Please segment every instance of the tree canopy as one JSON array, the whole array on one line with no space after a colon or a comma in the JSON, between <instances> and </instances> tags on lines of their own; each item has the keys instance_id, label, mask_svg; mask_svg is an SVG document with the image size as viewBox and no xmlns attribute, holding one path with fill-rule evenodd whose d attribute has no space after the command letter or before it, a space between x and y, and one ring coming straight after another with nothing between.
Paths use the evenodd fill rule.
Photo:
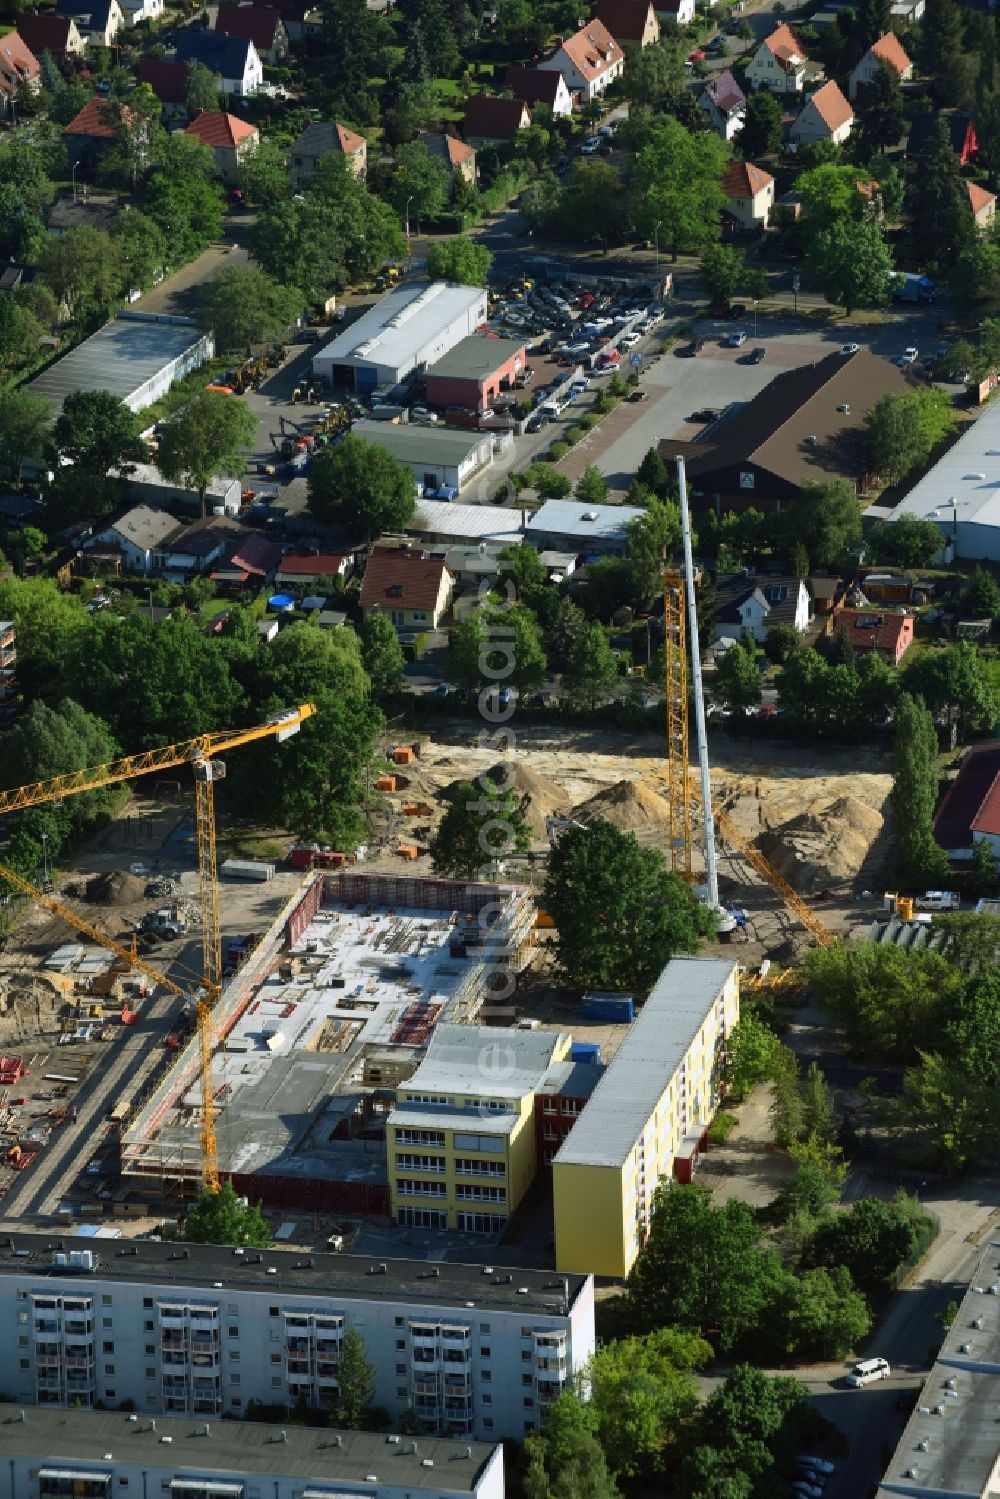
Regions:
<instances>
[{"instance_id":1,"label":"tree canopy","mask_svg":"<svg viewBox=\"0 0 1000 1499\"><path fill-rule=\"evenodd\" d=\"M379 446L349 435L339 444L320 453L314 461L308 478L308 504L310 512L319 520L340 524L359 540L370 540L385 532L401 532L411 519L415 508L415 483L410 468Z\"/></svg>"}]
</instances>

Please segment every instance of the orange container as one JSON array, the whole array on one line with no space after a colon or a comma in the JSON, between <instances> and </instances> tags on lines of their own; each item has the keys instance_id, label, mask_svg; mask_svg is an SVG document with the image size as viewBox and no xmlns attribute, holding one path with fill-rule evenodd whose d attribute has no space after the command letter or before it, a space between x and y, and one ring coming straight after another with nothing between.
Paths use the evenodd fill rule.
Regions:
<instances>
[{"instance_id":1,"label":"orange container","mask_svg":"<svg viewBox=\"0 0 1000 1499\"><path fill-rule=\"evenodd\" d=\"M419 815L419 807L417 803L407 802L402 805L402 812L404 816L415 816Z\"/></svg>"},{"instance_id":2,"label":"orange container","mask_svg":"<svg viewBox=\"0 0 1000 1499\"><path fill-rule=\"evenodd\" d=\"M411 748L404 746L398 746L393 749L392 755L393 763L400 765L410 764L414 758L413 752Z\"/></svg>"},{"instance_id":3,"label":"orange container","mask_svg":"<svg viewBox=\"0 0 1000 1499\"><path fill-rule=\"evenodd\" d=\"M378 778L376 784L376 789L381 792L395 792L397 788L397 782L395 777L387 775L383 775Z\"/></svg>"},{"instance_id":4,"label":"orange container","mask_svg":"<svg viewBox=\"0 0 1000 1499\"><path fill-rule=\"evenodd\" d=\"M397 849L397 854L401 857L408 859L416 859L418 856L418 850L415 846L407 844L400 844Z\"/></svg>"}]
</instances>

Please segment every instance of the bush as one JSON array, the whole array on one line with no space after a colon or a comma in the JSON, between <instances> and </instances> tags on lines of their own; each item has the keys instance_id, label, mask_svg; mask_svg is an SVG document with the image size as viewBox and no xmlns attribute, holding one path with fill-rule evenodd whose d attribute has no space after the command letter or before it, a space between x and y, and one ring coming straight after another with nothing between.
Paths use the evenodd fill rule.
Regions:
<instances>
[{"instance_id":1,"label":"bush","mask_svg":"<svg viewBox=\"0 0 1000 1499\"><path fill-rule=\"evenodd\" d=\"M565 436L566 443L571 446L577 444L585 433L583 427L579 424L575 424L566 431Z\"/></svg>"},{"instance_id":2,"label":"bush","mask_svg":"<svg viewBox=\"0 0 1000 1499\"><path fill-rule=\"evenodd\" d=\"M604 389L599 389L595 397L593 404L593 412L599 415L603 415L613 409L614 403L608 393Z\"/></svg>"},{"instance_id":3,"label":"bush","mask_svg":"<svg viewBox=\"0 0 1000 1499\"><path fill-rule=\"evenodd\" d=\"M722 1145L727 1141L737 1123L737 1116L721 1109L713 1119L708 1130L708 1140L711 1145Z\"/></svg>"},{"instance_id":4,"label":"bush","mask_svg":"<svg viewBox=\"0 0 1000 1499\"><path fill-rule=\"evenodd\" d=\"M592 430L597 424L598 420L598 416L593 413L588 413L580 419L579 426L586 432Z\"/></svg>"},{"instance_id":5,"label":"bush","mask_svg":"<svg viewBox=\"0 0 1000 1499\"><path fill-rule=\"evenodd\" d=\"M547 456L547 462L556 463L566 455L571 447L568 441L561 441L554 442Z\"/></svg>"}]
</instances>

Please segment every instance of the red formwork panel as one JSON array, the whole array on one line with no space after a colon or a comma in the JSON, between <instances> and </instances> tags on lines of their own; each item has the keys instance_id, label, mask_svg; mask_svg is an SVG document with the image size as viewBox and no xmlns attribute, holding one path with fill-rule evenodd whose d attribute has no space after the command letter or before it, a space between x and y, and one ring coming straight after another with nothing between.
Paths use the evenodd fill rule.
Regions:
<instances>
[{"instance_id":1,"label":"red formwork panel","mask_svg":"<svg viewBox=\"0 0 1000 1499\"><path fill-rule=\"evenodd\" d=\"M232 1178L235 1191L267 1209L290 1209L309 1212L390 1219L390 1194L388 1184L330 1180L279 1175L235 1174Z\"/></svg>"}]
</instances>

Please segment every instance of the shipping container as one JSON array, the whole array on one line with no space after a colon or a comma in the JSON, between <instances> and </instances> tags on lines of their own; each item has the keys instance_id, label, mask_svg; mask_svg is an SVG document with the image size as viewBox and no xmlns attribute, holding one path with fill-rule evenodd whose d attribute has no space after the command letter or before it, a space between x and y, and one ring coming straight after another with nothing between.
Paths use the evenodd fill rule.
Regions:
<instances>
[{"instance_id":1,"label":"shipping container","mask_svg":"<svg viewBox=\"0 0 1000 1499\"><path fill-rule=\"evenodd\" d=\"M629 1023L634 1019L635 1007L634 996L598 991L584 994L581 1006L581 1018L588 1020L611 1023Z\"/></svg>"},{"instance_id":2,"label":"shipping container","mask_svg":"<svg viewBox=\"0 0 1000 1499\"><path fill-rule=\"evenodd\" d=\"M599 1043L579 1042L573 1042L571 1049L571 1061L586 1064L599 1065L601 1058L601 1049Z\"/></svg>"},{"instance_id":3,"label":"shipping container","mask_svg":"<svg viewBox=\"0 0 1000 1499\"><path fill-rule=\"evenodd\" d=\"M392 751L392 758L394 763L398 765L403 765L411 763L414 758L413 749L407 746L395 746Z\"/></svg>"},{"instance_id":4,"label":"shipping container","mask_svg":"<svg viewBox=\"0 0 1000 1499\"><path fill-rule=\"evenodd\" d=\"M228 859L221 864L219 872L226 877L244 880L266 882L272 880L275 874L275 865L259 861Z\"/></svg>"},{"instance_id":5,"label":"shipping container","mask_svg":"<svg viewBox=\"0 0 1000 1499\"><path fill-rule=\"evenodd\" d=\"M378 777L376 784L376 789L380 792L395 792L397 789L397 778L389 775L383 775Z\"/></svg>"}]
</instances>

